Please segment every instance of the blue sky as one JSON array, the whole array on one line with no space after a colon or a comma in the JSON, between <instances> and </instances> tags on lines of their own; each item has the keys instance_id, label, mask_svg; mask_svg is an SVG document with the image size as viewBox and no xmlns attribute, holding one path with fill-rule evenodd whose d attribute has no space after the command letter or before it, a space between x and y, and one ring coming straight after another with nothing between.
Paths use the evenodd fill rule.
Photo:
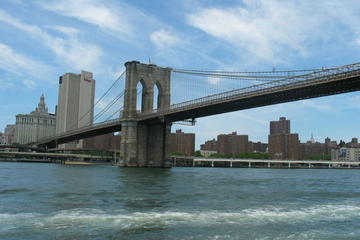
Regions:
<instances>
[{"instance_id":1,"label":"blue sky","mask_svg":"<svg viewBox=\"0 0 360 240\"><path fill-rule=\"evenodd\" d=\"M78 72L85 70L93 72L96 80L96 97L99 97L124 69L123 63L130 60L136 60L147 63L150 56L152 62L158 65L182 69L201 69L205 70L248 71L279 69L302 69L341 65L359 62L360 48L360 2L356 0L314 0L292 1L268 0L235 0L221 1L199 0L175 0L159 1L137 0L131 1L109 0L2 0L0 4L0 104L0 129L15 121L15 114L32 112L38 102L41 92L45 94L49 110L53 113L57 102L58 76L68 72ZM269 121L285 116L292 121L292 132L299 133L302 141L308 140L313 132L316 140L321 141L328 136L333 139L349 141L353 137L360 137L360 94L357 92L346 94L277 105L236 112L198 119L196 127L173 126L173 130L180 128L187 132L195 132L197 146L206 140L214 138L219 134L235 131L242 134L248 134L250 140L267 142L267 135L269 131Z\"/></svg>"}]
</instances>

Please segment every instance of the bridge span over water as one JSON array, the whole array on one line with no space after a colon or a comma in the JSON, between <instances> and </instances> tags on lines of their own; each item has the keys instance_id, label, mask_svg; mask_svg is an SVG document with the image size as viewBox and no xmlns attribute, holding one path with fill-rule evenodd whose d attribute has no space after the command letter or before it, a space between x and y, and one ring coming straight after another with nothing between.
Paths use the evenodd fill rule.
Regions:
<instances>
[{"instance_id":1,"label":"bridge span over water","mask_svg":"<svg viewBox=\"0 0 360 240\"><path fill-rule=\"evenodd\" d=\"M32 145L54 147L58 144L113 132L121 131L122 136L120 150L121 165L132 167L165 167L170 166L169 157L169 136L172 122L181 121L235 111L288 102L337 94L356 91L360 90L360 63L328 68L305 70L258 72L230 72L208 71L182 70L160 67L153 64L145 64L135 61L125 63L125 88L122 92L123 102L117 118L76 129L51 137L42 139ZM172 77L174 73L182 74L184 79L194 76L198 78L215 78L218 82L224 79L232 79L249 83L245 86L177 103L171 104L171 92ZM141 111L137 111L138 83L142 85ZM155 86L158 90L157 106L154 111L154 90Z\"/></svg>"}]
</instances>

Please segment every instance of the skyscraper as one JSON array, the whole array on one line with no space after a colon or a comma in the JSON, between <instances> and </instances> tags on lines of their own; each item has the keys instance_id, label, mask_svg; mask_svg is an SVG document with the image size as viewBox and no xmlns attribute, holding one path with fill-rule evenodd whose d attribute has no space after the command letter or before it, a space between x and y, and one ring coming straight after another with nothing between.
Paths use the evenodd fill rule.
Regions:
<instances>
[{"instance_id":1,"label":"skyscraper","mask_svg":"<svg viewBox=\"0 0 360 240\"><path fill-rule=\"evenodd\" d=\"M65 132L93 124L95 85L95 81L91 72L81 71L81 74L67 73L59 77L59 87L58 104L56 110L56 134ZM61 148L82 148L82 139L80 141L69 143L59 146Z\"/></svg>"}]
</instances>

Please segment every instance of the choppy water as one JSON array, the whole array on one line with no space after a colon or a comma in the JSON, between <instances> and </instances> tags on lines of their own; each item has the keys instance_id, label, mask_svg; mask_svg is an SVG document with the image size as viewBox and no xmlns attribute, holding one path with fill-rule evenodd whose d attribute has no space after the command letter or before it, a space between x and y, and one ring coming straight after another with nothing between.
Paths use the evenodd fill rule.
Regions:
<instances>
[{"instance_id":1,"label":"choppy water","mask_svg":"<svg viewBox=\"0 0 360 240\"><path fill-rule=\"evenodd\" d=\"M109 166L73 166L49 164L15 163L0 163L0 240L15 239L152 239L278 239L360 239L360 170L310 169L276 169L184 168L162 169L125 169Z\"/></svg>"}]
</instances>

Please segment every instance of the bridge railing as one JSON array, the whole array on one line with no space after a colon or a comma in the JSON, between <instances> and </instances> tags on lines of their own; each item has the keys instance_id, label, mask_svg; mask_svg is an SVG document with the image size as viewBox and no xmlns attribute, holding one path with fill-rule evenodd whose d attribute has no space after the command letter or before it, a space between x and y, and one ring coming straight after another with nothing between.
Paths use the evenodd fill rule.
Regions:
<instances>
[{"instance_id":1,"label":"bridge railing","mask_svg":"<svg viewBox=\"0 0 360 240\"><path fill-rule=\"evenodd\" d=\"M292 88L325 81L327 80L330 81L334 79L342 78L350 76L360 76L360 63L356 63L354 64L346 65L341 67L327 68L301 75L293 76L284 79L276 80L269 82L258 84L248 87L233 90L200 98L171 105L168 109L162 110L156 110L139 114L139 116L146 117L150 117L154 115L162 115L167 113L174 112L184 109L190 108L196 106L202 105L206 105L226 100L230 100L234 98L238 98L240 94L242 98L259 93L263 94L267 92L272 92L277 90L281 90L285 88Z\"/></svg>"}]
</instances>

